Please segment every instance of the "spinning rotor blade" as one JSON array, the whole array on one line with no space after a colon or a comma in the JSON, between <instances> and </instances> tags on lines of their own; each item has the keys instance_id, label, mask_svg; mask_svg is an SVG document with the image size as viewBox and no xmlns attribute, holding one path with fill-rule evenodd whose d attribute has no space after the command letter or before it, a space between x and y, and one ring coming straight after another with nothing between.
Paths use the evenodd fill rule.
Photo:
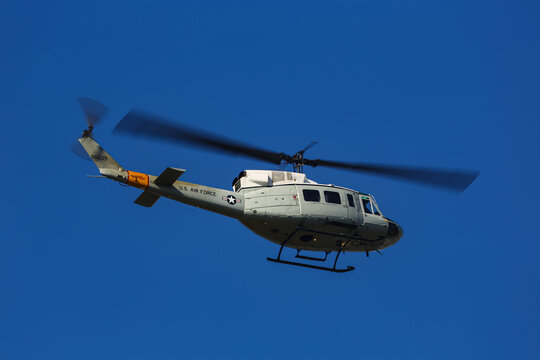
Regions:
<instances>
[{"instance_id":1,"label":"spinning rotor blade","mask_svg":"<svg viewBox=\"0 0 540 360\"><path fill-rule=\"evenodd\" d=\"M479 174L475 172L458 170L445 170L417 167L382 165L359 163L348 163L316 159L312 160L303 158L303 153L317 143L313 141L305 148L292 156L286 154L269 151L211 134L182 125L172 123L160 117L134 109L129 112L115 127L114 131L127 133L132 135L162 139L172 142L182 142L229 153L253 158L279 165L284 162L295 165L315 166L322 166L352 170L427 184L457 191L462 191L468 187Z\"/></svg>"},{"instance_id":2,"label":"spinning rotor blade","mask_svg":"<svg viewBox=\"0 0 540 360\"><path fill-rule=\"evenodd\" d=\"M90 156L88 154L84 149L81 144L78 140L74 140L70 146L71 147L69 147L72 152L79 157L85 160L91 160Z\"/></svg>"},{"instance_id":3,"label":"spinning rotor blade","mask_svg":"<svg viewBox=\"0 0 540 360\"><path fill-rule=\"evenodd\" d=\"M171 123L164 119L157 116L134 109L129 112L117 125L114 130L116 132L122 132L137 136L152 137L167 140L173 142L183 142L193 144L198 146L220 150L237 155L241 155L254 158L276 164L280 164L284 154L268 151L221 137L190 128L182 125Z\"/></svg>"},{"instance_id":4,"label":"spinning rotor blade","mask_svg":"<svg viewBox=\"0 0 540 360\"><path fill-rule=\"evenodd\" d=\"M105 105L93 99L81 97L76 100L78 100L86 119L87 124L88 128L84 130L82 135L83 137L88 136L92 137L92 131L94 127L103 117L107 113L108 109ZM79 142L78 140L74 140L69 147L72 152L78 156L86 160L91 160L90 157Z\"/></svg>"},{"instance_id":5,"label":"spinning rotor blade","mask_svg":"<svg viewBox=\"0 0 540 360\"><path fill-rule=\"evenodd\" d=\"M108 110L106 106L99 102L93 99L81 97L78 100L81 106L82 110L84 114L89 128L93 128L102 118L106 114Z\"/></svg>"},{"instance_id":6,"label":"spinning rotor blade","mask_svg":"<svg viewBox=\"0 0 540 360\"><path fill-rule=\"evenodd\" d=\"M458 191L463 191L475 180L479 173L478 172L458 170L445 170L417 167L400 166L367 164L359 163L355 164L322 160L312 160L304 159L305 165L318 166L322 166L360 171L371 173L377 175L390 177L432 185Z\"/></svg>"}]
</instances>

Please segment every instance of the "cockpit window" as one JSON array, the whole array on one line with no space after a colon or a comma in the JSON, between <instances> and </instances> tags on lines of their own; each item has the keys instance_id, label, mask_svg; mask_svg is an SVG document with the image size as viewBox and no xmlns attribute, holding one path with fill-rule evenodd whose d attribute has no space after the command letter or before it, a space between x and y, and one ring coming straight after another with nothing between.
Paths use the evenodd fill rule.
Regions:
<instances>
[{"instance_id":1,"label":"cockpit window","mask_svg":"<svg viewBox=\"0 0 540 360\"><path fill-rule=\"evenodd\" d=\"M365 214L372 214L376 215L381 216L380 212L379 212L377 207L374 203L372 199L369 197L366 196L362 197L362 202Z\"/></svg>"},{"instance_id":2,"label":"cockpit window","mask_svg":"<svg viewBox=\"0 0 540 360\"><path fill-rule=\"evenodd\" d=\"M373 214L373 209L372 211L371 203L368 199L364 198L363 197L362 201L365 213Z\"/></svg>"}]
</instances>

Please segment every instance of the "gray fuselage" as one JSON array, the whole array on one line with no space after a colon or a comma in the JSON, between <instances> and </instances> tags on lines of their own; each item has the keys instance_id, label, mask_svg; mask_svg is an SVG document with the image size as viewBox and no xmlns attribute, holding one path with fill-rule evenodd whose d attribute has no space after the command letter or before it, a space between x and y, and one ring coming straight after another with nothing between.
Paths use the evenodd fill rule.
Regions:
<instances>
[{"instance_id":1,"label":"gray fuselage","mask_svg":"<svg viewBox=\"0 0 540 360\"><path fill-rule=\"evenodd\" d=\"M373 196L338 186L318 184L306 178L304 174L259 170L248 170L241 173L241 177L235 180L234 190L230 191L176 180L171 186L156 185L155 176L149 175L149 185L146 191L190 205L237 219L256 234L277 244L286 242L286 246L291 248L321 251L338 251L342 248L348 251L371 251L383 249L396 243L403 234L400 226L382 215Z\"/></svg>"},{"instance_id":2,"label":"gray fuselage","mask_svg":"<svg viewBox=\"0 0 540 360\"><path fill-rule=\"evenodd\" d=\"M286 247L319 251L337 251L342 247L349 251L371 251L383 249L397 242L403 233L401 227L392 221L382 216L376 205L372 196L348 189L331 185L311 183L279 184L266 186L239 188L237 193L243 195L245 203L244 214L239 219L244 225L260 236L280 245L286 240Z\"/></svg>"}]
</instances>

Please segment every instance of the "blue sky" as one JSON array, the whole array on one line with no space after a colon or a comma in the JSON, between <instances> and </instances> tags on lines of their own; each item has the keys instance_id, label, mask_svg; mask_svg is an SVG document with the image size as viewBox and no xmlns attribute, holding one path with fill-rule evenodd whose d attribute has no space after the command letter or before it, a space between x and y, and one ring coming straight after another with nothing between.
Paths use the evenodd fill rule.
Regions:
<instances>
[{"instance_id":1,"label":"blue sky","mask_svg":"<svg viewBox=\"0 0 540 360\"><path fill-rule=\"evenodd\" d=\"M416 359L539 358L540 351L539 183L540 82L539 3L534 1L428 1L242 2L136 1L124 2L23 1L4 3L0 12L1 65L0 100L3 206L0 258L0 359L213 359L217 358ZM384 214L403 225L405 237L381 256L345 253L341 264L356 266L355 272L339 275L277 265L264 260L279 248L252 233L236 221L163 199L149 209L132 204L140 191L86 175L98 173L91 163L75 157L67 148L85 126L76 97L93 97L109 105L110 113L95 133L105 148L127 169L158 174L167 166L185 168L184 180L227 189L239 170L273 168L254 160L209 153L194 149L111 135L112 128L134 105L216 133L274 150L293 153L314 140L320 143L308 151L312 158L404 164L480 170L480 177L461 195L392 180L324 168L308 169L308 176L318 182L332 183L374 194Z\"/></svg>"}]
</instances>

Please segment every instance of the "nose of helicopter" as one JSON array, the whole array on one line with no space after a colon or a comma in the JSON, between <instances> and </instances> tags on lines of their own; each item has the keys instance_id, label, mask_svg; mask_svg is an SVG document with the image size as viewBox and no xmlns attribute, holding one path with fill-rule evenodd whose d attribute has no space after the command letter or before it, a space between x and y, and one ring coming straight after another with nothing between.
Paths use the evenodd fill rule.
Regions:
<instances>
[{"instance_id":1,"label":"nose of helicopter","mask_svg":"<svg viewBox=\"0 0 540 360\"><path fill-rule=\"evenodd\" d=\"M387 238L392 241L392 244L396 242L401 238L403 234L403 230L401 226L396 223L392 221L388 221L388 229Z\"/></svg>"}]
</instances>

